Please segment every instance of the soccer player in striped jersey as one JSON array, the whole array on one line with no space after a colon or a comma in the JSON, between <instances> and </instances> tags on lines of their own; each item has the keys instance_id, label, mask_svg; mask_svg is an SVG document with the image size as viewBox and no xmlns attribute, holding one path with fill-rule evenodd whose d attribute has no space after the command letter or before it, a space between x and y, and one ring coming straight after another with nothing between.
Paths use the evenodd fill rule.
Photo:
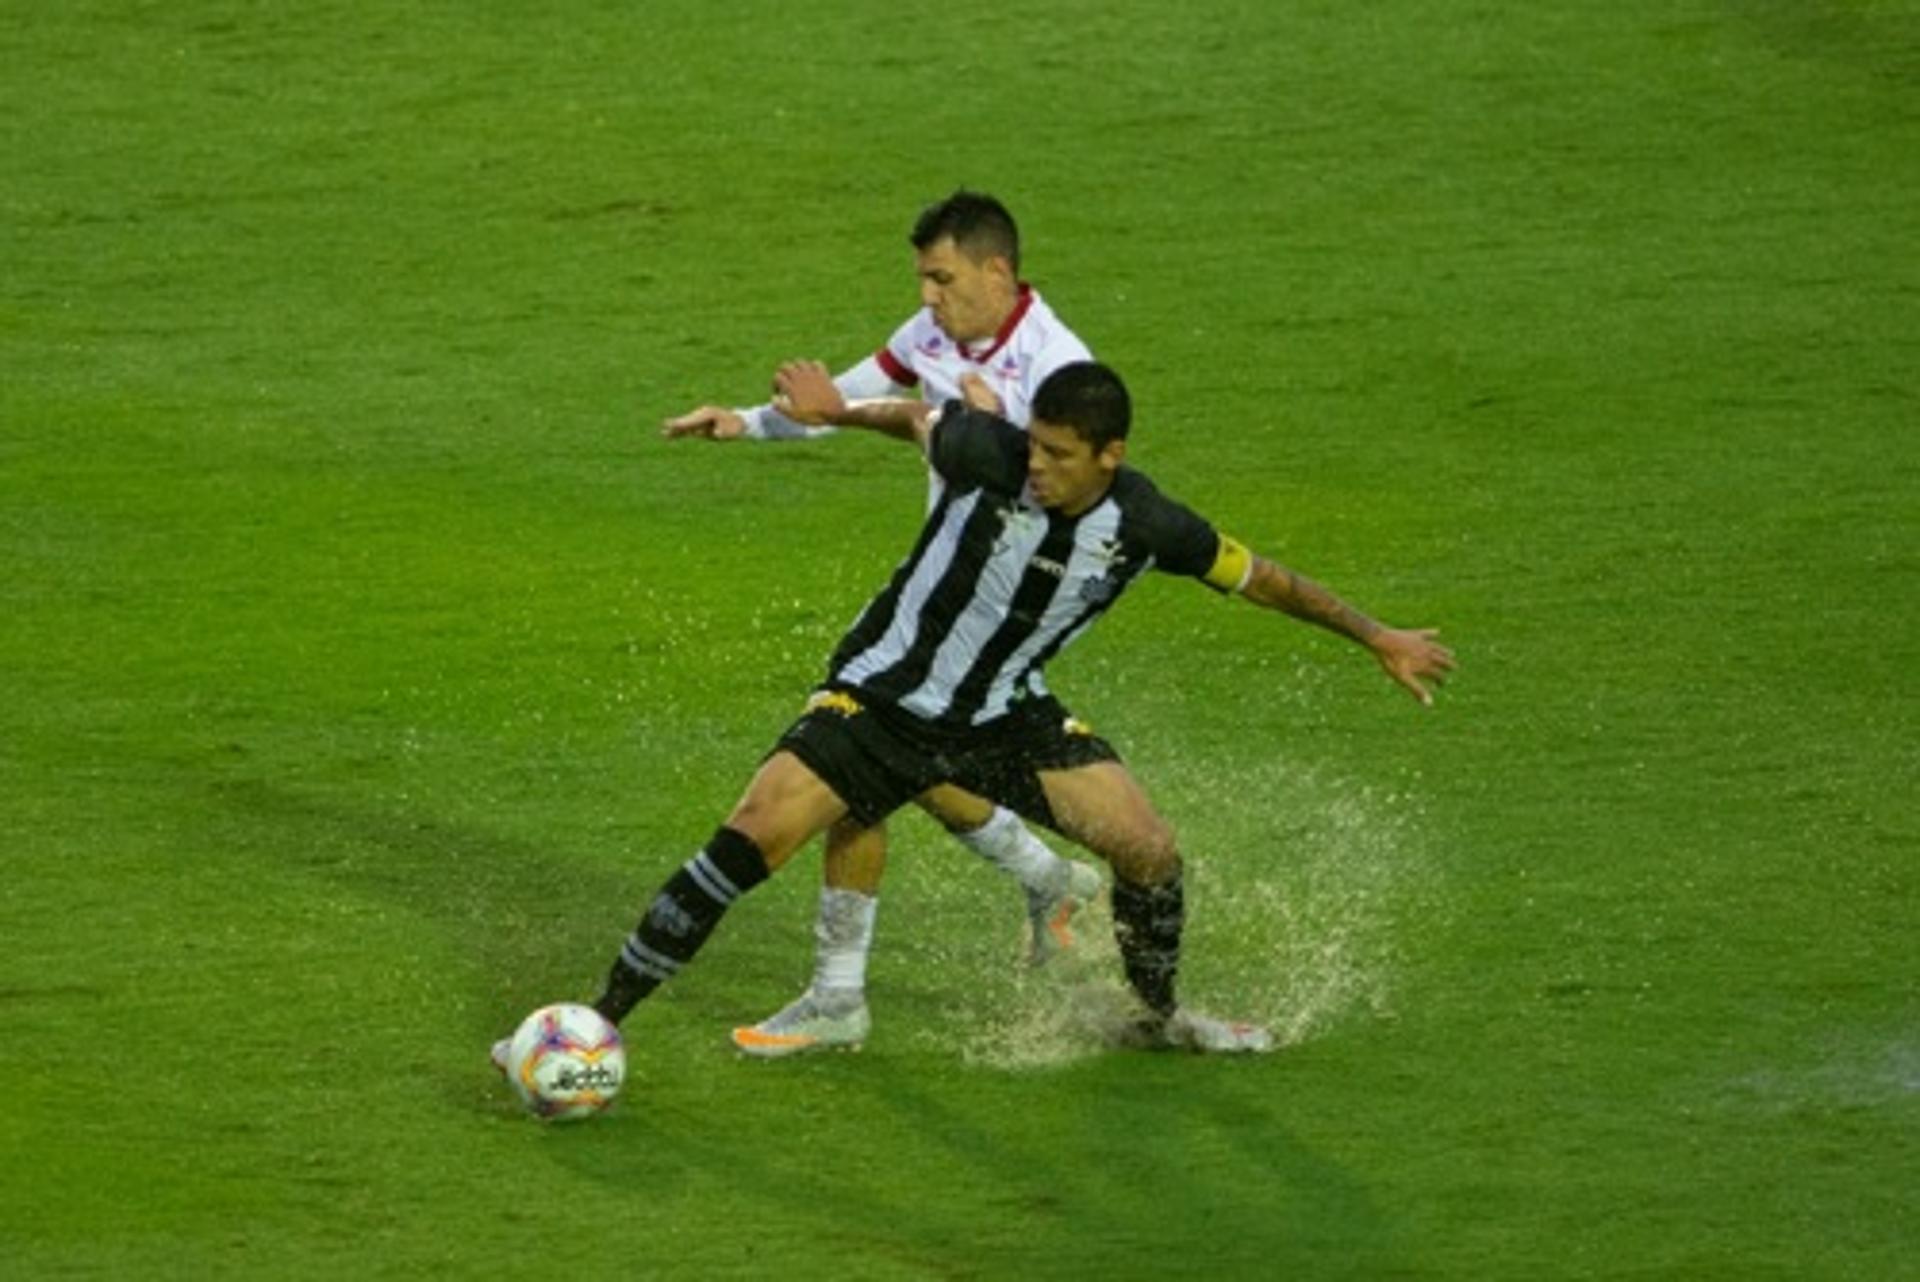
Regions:
<instances>
[{"instance_id":1,"label":"soccer player in striped jersey","mask_svg":"<svg viewBox=\"0 0 1920 1282\"><path fill-rule=\"evenodd\" d=\"M1071 720L1047 692L1042 669L1150 569L1185 576L1348 637L1368 649L1388 675L1426 705L1454 663L1432 630L1384 627L1306 577L1250 551L1124 465L1131 403L1117 375L1092 361L1063 366L1039 388L1029 431L955 401L936 410L918 400L847 403L821 365L798 361L782 368L776 382L789 415L888 432L920 443L945 485L909 554L835 650L825 682L757 771L735 809L704 848L667 879L614 962L595 1008L615 1023L692 959L730 905L777 870L814 836L846 818L870 827L935 784L951 781L1008 805L1101 855L1114 870L1113 913L1125 976L1144 1008L1133 1034L1142 1043L1224 1053L1271 1049L1268 1030L1205 1016L1178 1004L1175 986L1185 914L1181 855L1172 831L1111 747Z\"/></svg>"},{"instance_id":2,"label":"soccer player in striped jersey","mask_svg":"<svg viewBox=\"0 0 1920 1282\"><path fill-rule=\"evenodd\" d=\"M923 210L910 233L923 304L876 352L833 379L844 398L896 397L916 388L930 405L961 397L969 381L1012 423L1026 425L1033 393L1055 368L1090 357L1086 344L1058 318L1041 294L1021 279L1018 228L1004 205L992 196L961 190ZM777 1056L864 1037L871 1023L865 999L865 978L886 854L885 827L842 824L829 831L818 910L814 978L802 995L766 1019L734 1031L735 1044L752 1055ZM1099 892L1101 881L1094 867L1058 857L1009 811L944 785L919 800L961 843L1018 881L1025 892L1031 958L1038 963L1072 942L1072 916ZM834 426L798 422L771 403L737 410L707 404L663 424L667 437L792 442L834 432ZM930 471L930 505L938 499L939 474Z\"/></svg>"}]
</instances>

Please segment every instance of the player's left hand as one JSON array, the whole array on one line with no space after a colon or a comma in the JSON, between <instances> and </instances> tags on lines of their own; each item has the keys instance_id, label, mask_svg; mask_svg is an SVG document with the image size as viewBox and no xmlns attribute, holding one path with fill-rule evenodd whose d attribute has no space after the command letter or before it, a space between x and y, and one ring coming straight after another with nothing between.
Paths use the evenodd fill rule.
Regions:
<instances>
[{"instance_id":1,"label":"player's left hand","mask_svg":"<svg viewBox=\"0 0 1920 1282\"><path fill-rule=\"evenodd\" d=\"M847 413L847 404L823 362L796 360L783 363L776 372L773 382L773 406L777 411L796 422L816 426L836 424Z\"/></svg>"},{"instance_id":2,"label":"player's left hand","mask_svg":"<svg viewBox=\"0 0 1920 1282\"><path fill-rule=\"evenodd\" d=\"M1444 683L1455 667L1453 651L1438 642L1436 629L1387 629L1378 632L1369 642L1370 647L1388 676L1407 690L1425 706L1432 706L1434 690Z\"/></svg>"}]
</instances>

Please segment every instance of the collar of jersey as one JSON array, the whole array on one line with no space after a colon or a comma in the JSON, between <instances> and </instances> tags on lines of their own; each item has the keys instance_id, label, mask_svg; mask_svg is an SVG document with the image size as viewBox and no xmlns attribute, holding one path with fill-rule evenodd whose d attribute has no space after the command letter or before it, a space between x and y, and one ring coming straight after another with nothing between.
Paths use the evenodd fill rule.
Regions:
<instances>
[{"instance_id":1,"label":"collar of jersey","mask_svg":"<svg viewBox=\"0 0 1920 1282\"><path fill-rule=\"evenodd\" d=\"M966 344L956 342L955 346L962 356L978 364L985 364L1006 344L1031 307L1035 296L1028 282L1022 281L1018 284L1017 304L995 334L990 345L978 353L970 350Z\"/></svg>"}]
</instances>

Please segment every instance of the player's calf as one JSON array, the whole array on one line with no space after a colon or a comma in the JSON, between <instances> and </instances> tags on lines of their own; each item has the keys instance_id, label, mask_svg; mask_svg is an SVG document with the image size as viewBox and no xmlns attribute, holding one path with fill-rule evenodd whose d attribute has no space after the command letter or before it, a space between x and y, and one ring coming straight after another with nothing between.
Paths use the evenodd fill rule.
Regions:
<instances>
[{"instance_id":1,"label":"player's calf","mask_svg":"<svg viewBox=\"0 0 1920 1282\"><path fill-rule=\"evenodd\" d=\"M759 847L746 835L730 827L721 827L701 852L675 872L656 894L648 910L629 937L610 970L605 991L592 1005L610 1022L617 1024L660 983L672 978L696 954L733 902L768 877L769 870Z\"/></svg>"}]
</instances>

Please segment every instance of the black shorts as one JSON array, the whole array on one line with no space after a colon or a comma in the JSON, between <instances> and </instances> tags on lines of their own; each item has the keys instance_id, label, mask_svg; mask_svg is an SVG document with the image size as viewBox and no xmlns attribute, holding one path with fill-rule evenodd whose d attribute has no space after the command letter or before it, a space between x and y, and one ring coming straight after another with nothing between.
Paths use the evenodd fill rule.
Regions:
<instances>
[{"instance_id":1,"label":"black shorts","mask_svg":"<svg viewBox=\"0 0 1920 1282\"><path fill-rule=\"evenodd\" d=\"M868 706L857 693L841 690L816 691L802 715L783 735L774 749L791 751L845 802L854 821L871 827L929 788L947 782L1012 809L1029 820L1053 829L1057 826L1040 781L1040 773L1120 760L1117 752L1051 697L1024 702L1007 715L980 727L951 731L940 729L887 704Z\"/></svg>"}]
</instances>

